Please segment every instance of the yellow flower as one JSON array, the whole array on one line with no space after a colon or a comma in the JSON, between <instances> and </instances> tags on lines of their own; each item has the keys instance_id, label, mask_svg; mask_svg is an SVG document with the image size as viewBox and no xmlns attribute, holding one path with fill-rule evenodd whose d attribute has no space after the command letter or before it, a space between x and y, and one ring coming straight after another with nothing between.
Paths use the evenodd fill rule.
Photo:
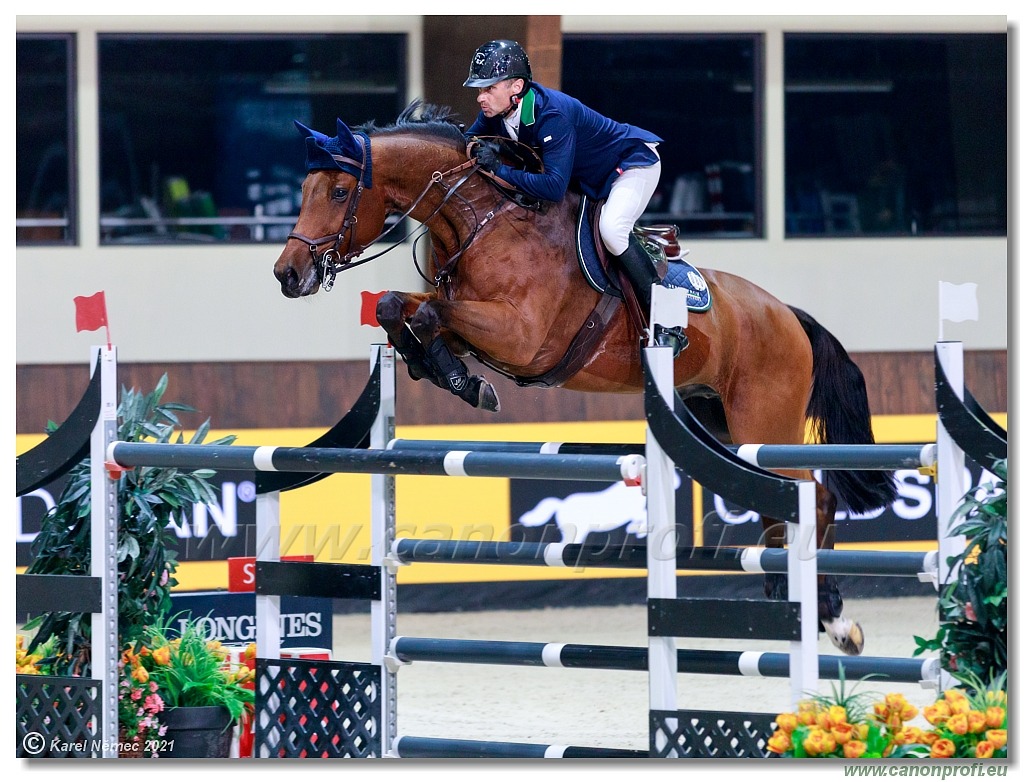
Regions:
<instances>
[{"instance_id":1,"label":"yellow flower","mask_svg":"<svg viewBox=\"0 0 1024 782\"><path fill-rule=\"evenodd\" d=\"M983 733L987 726L986 715L979 711L975 710L970 710L967 715L968 729L970 733Z\"/></svg>"},{"instance_id":2,"label":"yellow flower","mask_svg":"<svg viewBox=\"0 0 1024 782\"><path fill-rule=\"evenodd\" d=\"M839 705L831 705L828 710L829 716L833 724L845 723L847 720L847 713L845 708Z\"/></svg>"},{"instance_id":3,"label":"yellow flower","mask_svg":"<svg viewBox=\"0 0 1024 782\"><path fill-rule=\"evenodd\" d=\"M986 703L997 705L1005 706L1007 699L1006 693L1003 689L998 691L987 691L985 697Z\"/></svg>"},{"instance_id":4,"label":"yellow flower","mask_svg":"<svg viewBox=\"0 0 1024 782\"><path fill-rule=\"evenodd\" d=\"M803 747L807 754L813 756L819 756L827 753L826 744L826 736L831 737L823 730L819 729L815 729L809 732L803 743Z\"/></svg>"},{"instance_id":5,"label":"yellow flower","mask_svg":"<svg viewBox=\"0 0 1024 782\"><path fill-rule=\"evenodd\" d=\"M799 723L797 715L793 713L784 713L777 715L776 722L779 729L788 733L792 733L800 723Z\"/></svg>"},{"instance_id":6,"label":"yellow flower","mask_svg":"<svg viewBox=\"0 0 1024 782\"><path fill-rule=\"evenodd\" d=\"M957 713L957 714L952 715L946 723L946 728L951 732L957 735L966 735L968 732L968 720L966 714Z\"/></svg>"},{"instance_id":7,"label":"yellow flower","mask_svg":"<svg viewBox=\"0 0 1024 782\"><path fill-rule=\"evenodd\" d=\"M1003 725L1005 718L1005 710L999 706L989 706L986 710L985 715L987 728L998 728Z\"/></svg>"},{"instance_id":8,"label":"yellow flower","mask_svg":"<svg viewBox=\"0 0 1024 782\"><path fill-rule=\"evenodd\" d=\"M256 645L253 641L252 643L248 644L245 650L244 655L246 659L254 659L256 656Z\"/></svg>"},{"instance_id":9,"label":"yellow flower","mask_svg":"<svg viewBox=\"0 0 1024 782\"><path fill-rule=\"evenodd\" d=\"M996 730L988 730L985 735L987 740L993 744L995 749L1001 749L1006 746L1007 740L1007 731L1004 729L998 729Z\"/></svg>"},{"instance_id":10,"label":"yellow flower","mask_svg":"<svg viewBox=\"0 0 1024 782\"><path fill-rule=\"evenodd\" d=\"M990 741L980 741L975 748L975 757L987 759L988 758L992 758L995 748L994 744Z\"/></svg>"},{"instance_id":11,"label":"yellow flower","mask_svg":"<svg viewBox=\"0 0 1024 782\"><path fill-rule=\"evenodd\" d=\"M934 758L948 758L953 756L956 751L956 747L952 740L946 739L938 739L932 744L930 756Z\"/></svg>"},{"instance_id":12,"label":"yellow flower","mask_svg":"<svg viewBox=\"0 0 1024 782\"><path fill-rule=\"evenodd\" d=\"M849 759L860 758L868 748L864 742L856 740L847 741L843 746L843 751L844 757Z\"/></svg>"},{"instance_id":13,"label":"yellow flower","mask_svg":"<svg viewBox=\"0 0 1024 782\"><path fill-rule=\"evenodd\" d=\"M854 727L848 723L844 721L833 726L831 732L836 743L840 745L844 745L850 741L853 737Z\"/></svg>"},{"instance_id":14,"label":"yellow flower","mask_svg":"<svg viewBox=\"0 0 1024 782\"><path fill-rule=\"evenodd\" d=\"M808 709L802 709L797 713L797 718L801 725L812 726L817 724L817 716L815 711Z\"/></svg>"},{"instance_id":15,"label":"yellow flower","mask_svg":"<svg viewBox=\"0 0 1024 782\"><path fill-rule=\"evenodd\" d=\"M923 715L928 722L933 725L940 726L948 720L952 713L948 704L945 700L941 700L924 707Z\"/></svg>"},{"instance_id":16,"label":"yellow flower","mask_svg":"<svg viewBox=\"0 0 1024 782\"><path fill-rule=\"evenodd\" d=\"M863 740L867 739L870 729L868 724L864 722L855 724L855 731L858 739Z\"/></svg>"},{"instance_id":17,"label":"yellow flower","mask_svg":"<svg viewBox=\"0 0 1024 782\"><path fill-rule=\"evenodd\" d=\"M140 683L145 683L149 681L149 673L143 665L139 665L132 671L132 678Z\"/></svg>"},{"instance_id":18,"label":"yellow flower","mask_svg":"<svg viewBox=\"0 0 1024 782\"><path fill-rule=\"evenodd\" d=\"M773 733L767 744L767 748L772 752L781 755L792 749L791 735L783 730L778 730Z\"/></svg>"},{"instance_id":19,"label":"yellow flower","mask_svg":"<svg viewBox=\"0 0 1024 782\"><path fill-rule=\"evenodd\" d=\"M165 645L153 651L152 656L153 662L161 666L165 666L169 664L171 659L171 652L170 647Z\"/></svg>"},{"instance_id":20,"label":"yellow flower","mask_svg":"<svg viewBox=\"0 0 1024 782\"><path fill-rule=\"evenodd\" d=\"M930 746L934 744L939 738L938 734L934 732L929 732L921 731L919 736L920 740L920 743Z\"/></svg>"},{"instance_id":21,"label":"yellow flower","mask_svg":"<svg viewBox=\"0 0 1024 782\"><path fill-rule=\"evenodd\" d=\"M907 744L915 744L926 743L922 740L923 732L920 728L913 726L905 726L901 732Z\"/></svg>"},{"instance_id":22,"label":"yellow flower","mask_svg":"<svg viewBox=\"0 0 1024 782\"><path fill-rule=\"evenodd\" d=\"M943 694L946 701L951 705L958 702L967 701L966 695L962 690L956 689L947 689Z\"/></svg>"}]
</instances>

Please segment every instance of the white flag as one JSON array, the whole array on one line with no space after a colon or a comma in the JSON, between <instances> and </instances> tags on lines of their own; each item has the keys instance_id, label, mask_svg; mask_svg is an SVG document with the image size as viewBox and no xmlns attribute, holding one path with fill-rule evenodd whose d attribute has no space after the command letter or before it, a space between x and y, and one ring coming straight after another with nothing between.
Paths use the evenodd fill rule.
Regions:
<instances>
[{"instance_id":1,"label":"white flag","mask_svg":"<svg viewBox=\"0 0 1024 782\"><path fill-rule=\"evenodd\" d=\"M961 322L969 320L978 321L979 313L977 298L977 283L967 283L959 285L951 283L939 281L939 319L954 322Z\"/></svg>"}]
</instances>

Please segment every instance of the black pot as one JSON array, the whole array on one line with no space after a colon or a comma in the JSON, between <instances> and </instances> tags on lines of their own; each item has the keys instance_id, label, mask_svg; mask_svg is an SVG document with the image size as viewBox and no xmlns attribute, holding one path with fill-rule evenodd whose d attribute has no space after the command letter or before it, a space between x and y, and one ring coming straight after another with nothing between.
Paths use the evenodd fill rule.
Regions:
<instances>
[{"instance_id":1,"label":"black pot","mask_svg":"<svg viewBox=\"0 0 1024 782\"><path fill-rule=\"evenodd\" d=\"M229 758L233 735L231 714L225 706L187 706L185 707L169 707L160 714L160 721L169 728L156 749L161 757L172 758Z\"/></svg>"}]
</instances>

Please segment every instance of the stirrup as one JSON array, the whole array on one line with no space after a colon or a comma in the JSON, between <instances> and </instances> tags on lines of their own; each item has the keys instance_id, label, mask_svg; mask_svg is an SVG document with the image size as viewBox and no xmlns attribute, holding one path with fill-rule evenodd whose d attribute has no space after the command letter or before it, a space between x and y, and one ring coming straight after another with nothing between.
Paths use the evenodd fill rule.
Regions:
<instances>
[{"instance_id":1,"label":"stirrup","mask_svg":"<svg viewBox=\"0 0 1024 782\"><path fill-rule=\"evenodd\" d=\"M666 327L656 324L654 333L655 343L660 346L665 347L671 347L673 350L673 358L678 357L682 351L688 347L689 341L684 331L681 327Z\"/></svg>"}]
</instances>

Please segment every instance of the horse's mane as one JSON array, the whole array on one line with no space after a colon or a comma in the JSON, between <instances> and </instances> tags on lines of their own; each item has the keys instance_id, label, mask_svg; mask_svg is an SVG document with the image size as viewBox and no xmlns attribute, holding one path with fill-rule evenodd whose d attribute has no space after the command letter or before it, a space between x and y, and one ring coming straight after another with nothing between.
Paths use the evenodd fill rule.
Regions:
<instances>
[{"instance_id":1,"label":"horse's mane","mask_svg":"<svg viewBox=\"0 0 1024 782\"><path fill-rule=\"evenodd\" d=\"M405 133L434 138L448 142L460 148L465 148L466 140L462 131L462 125L454 118L458 116L450 107L425 103L420 99L416 99L403 110L394 124L378 127L373 120L354 129L363 132L370 136Z\"/></svg>"}]
</instances>

